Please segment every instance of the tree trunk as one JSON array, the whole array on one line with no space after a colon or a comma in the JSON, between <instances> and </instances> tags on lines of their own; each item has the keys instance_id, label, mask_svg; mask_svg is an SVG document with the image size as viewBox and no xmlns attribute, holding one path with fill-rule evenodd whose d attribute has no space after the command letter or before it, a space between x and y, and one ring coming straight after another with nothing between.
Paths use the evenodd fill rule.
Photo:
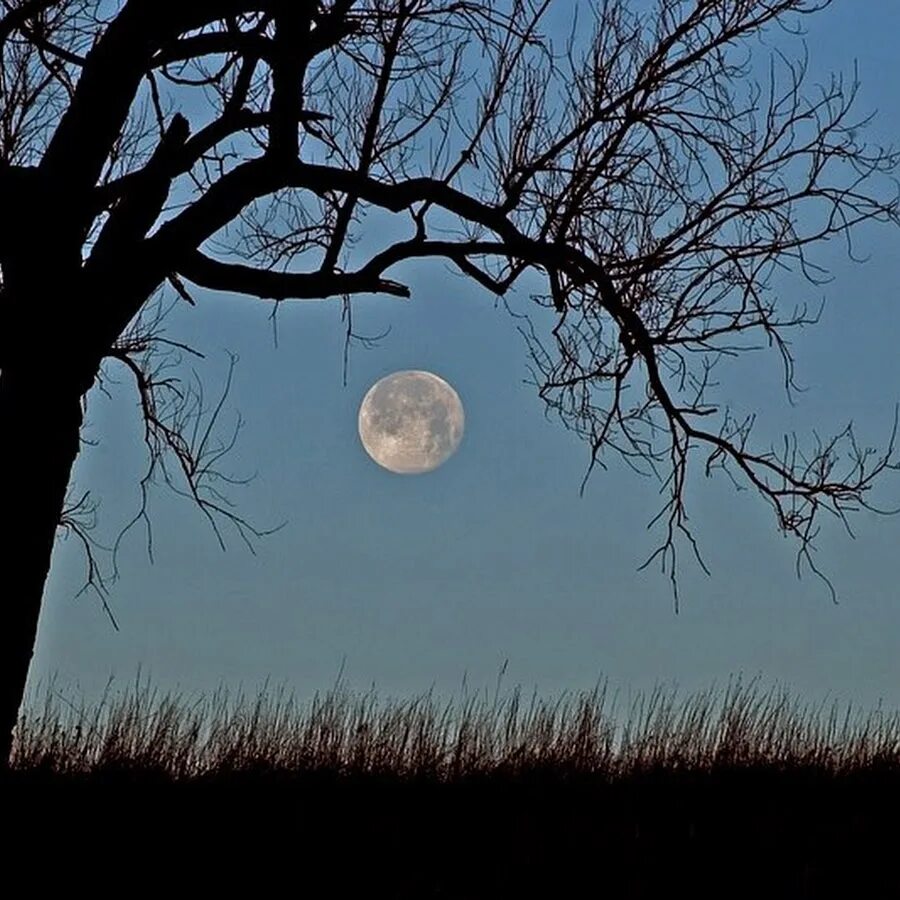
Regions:
<instances>
[{"instance_id":1,"label":"tree trunk","mask_svg":"<svg viewBox=\"0 0 900 900\"><path fill-rule=\"evenodd\" d=\"M4 604L0 620L0 770L8 765L12 741L34 647L44 585L49 569L55 534L64 505L72 466L79 450L79 435L82 418L80 391L64 373L50 378L41 361L29 371L8 368L0 372L0 476L3 480L3 495L7 526L2 540ZM47 360L49 370L54 368L52 360Z\"/></svg>"}]
</instances>

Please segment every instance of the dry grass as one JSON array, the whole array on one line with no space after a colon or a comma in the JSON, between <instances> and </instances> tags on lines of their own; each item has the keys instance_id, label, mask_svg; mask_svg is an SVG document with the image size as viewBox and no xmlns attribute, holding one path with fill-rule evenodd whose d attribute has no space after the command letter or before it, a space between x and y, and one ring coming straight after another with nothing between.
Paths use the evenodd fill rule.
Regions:
<instances>
[{"instance_id":1,"label":"dry grass","mask_svg":"<svg viewBox=\"0 0 900 900\"><path fill-rule=\"evenodd\" d=\"M722 689L687 695L662 687L631 699L604 686L547 700L515 690L442 699L430 692L401 702L337 687L302 704L283 691L197 697L159 692L144 682L85 706L51 688L23 715L12 770L0 784L12 845L6 849L20 871L70 876L96 860L114 884L160 877L160 894L181 883L183 867L197 873L205 895L220 881L229 897L242 878L256 896L281 895L286 885L326 884L316 895L394 900L577 897L654 898L680 896L799 898L900 896L895 864L900 796L900 717L895 713L802 703L782 689L735 679Z\"/></svg>"},{"instance_id":2,"label":"dry grass","mask_svg":"<svg viewBox=\"0 0 900 900\"><path fill-rule=\"evenodd\" d=\"M833 774L900 770L900 715L880 709L865 713L848 706L803 704L783 689L735 679L725 687L682 697L677 690L662 687L628 701L602 684L594 690L547 699L523 697L521 690L441 700L431 692L403 701L382 699L375 693L356 694L341 684L303 704L284 691L264 691L253 697L221 691L199 698L163 693L142 682L123 692L107 691L100 703L90 706L72 702L51 686L39 704L28 707L20 722L13 757L15 770L77 776L127 771L181 780L246 773L373 775L452 782L474 776L520 776L539 773L563 777L590 775L610 779L651 771L709 772L760 767L772 771L804 769Z\"/></svg>"}]
</instances>

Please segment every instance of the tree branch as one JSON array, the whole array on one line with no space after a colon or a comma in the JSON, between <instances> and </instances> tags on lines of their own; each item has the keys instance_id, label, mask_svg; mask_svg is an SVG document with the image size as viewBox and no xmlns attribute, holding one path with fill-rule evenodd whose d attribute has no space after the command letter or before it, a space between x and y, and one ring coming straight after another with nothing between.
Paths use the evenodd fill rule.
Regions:
<instances>
[{"instance_id":1,"label":"tree branch","mask_svg":"<svg viewBox=\"0 0 900 900\"><path fill-rule=\"evenodd\" d=\"M224 55L237 54L265 59L271 56L274 46L273 41L263 35L247 32L216 31L194 35L174 41L160 48L152 57L150 63L152 67L157 68L176 62L199 58L208 55Z\"/></svg>"},{"instance_id":2,"label":"tree branch","mask_svg":"<svg viewBox=\"0 0 900 900\"><path fill-rule=\"evenodd\" d=\"M266 0L194 0L190 3L173 0L129 0L119 14L113 19L88 55L75 92L48 145L40 165L41 172L53 182L64 185L69 197L85 197L98 180L105 162L122 128L141 81L151 64L154 53L172 37L227 15L266 9ZM83 220L65 223L78 232L84 228Z\"/></svg>"},{"instance_id":3,"label":"tree branch","mask_svg":"<svg viewBox=\"0 0 900 900\"><path fill-rule=\"evenodd\" d=\"M228 112L211 122L191 137L175 152L168 156L165 171L169 179L173 180L179 176L187 173L208 153L224 140L251 129L264 127L271 122L271 113L264 111L259 112L248 109L238 109L233 112ZM99 186L92 192L92 207L96 214L107 208L118 199L128 195L148 176L145 166ZM296 116L296 123L317 122L326 120L330 117L325 114L301 109Z\"/></svg>"},{"instance_id":4,"label":"tree branch","mask_svg":"<svg viewBox=\"0 0 900 900\"><path fill-rule=\"evenodd\" d=\"M183 153L190 134L188 122L180 113L176 113L150 159L142 171L142 178L133 182L132 188L120 201L113 210L103 228L93 249L87 266L89 270L100 261L121 252L127 246L135 246L147 233L157 219L164 205L170 189L172 161L178 158Z\"/></svg>"},{"instance_id":5,"label":"tree branch","mask_svg":"<svg viewBox=\"0 0 900 900\"><path fill-rule=\"evenodd\" d=\"M382 61L362 138L356 172L360 175L368 175L374 158L376 143L385 103L391 83L394 66L397 60L399 47L408 19L408 9L402 1L389 36L384 46ZM349 225L359 197L351 193L346 195L337 215L329 245L327 249L321 266L323 270L334 270L340 253L344 245Z\"/></svg>"},{"instance_id":6,"label":"tree branch","mask_svg":"<svg viewBox=\"0 0 900 900\"><path fill-rule=\"evenodd\" d=\"M304 36L308 33L310 24L309 4L293 0L288 0L281 4L275 19L274 53L272 59L272 96L270 105L269 138L268 155L282 163L296 159L299 151L299 140L297 124L297 113L302 107L302 89L304 62L301 51Z\"/></svg>"},{"instance_id":7,"label":"tree branch","mask_svg":"<svg viewBox=\"0 0 900 900\"><path fill-rule=\"evenodd\" d=\"M343 273L330 272L286 273L262 270L239 264L229 264L214 260L195 250L178 265L179 274L198 285L209 289L241 293L277 301L291 299L318 299L360 293L381 293L403 298L411 296L408 287L398 282L382 278L370 271Z\"/></svg>"},{"instance_id":8,"label":"tree branch","mask_svg":"<svg viewBox=\"0 0 900 900\"><path fill-rule=\"evenodd\" d=\"M0 21L0 47L12 33L26 25L29 19L54 6L58 5L63 0L28 0L6 14Z\"/></svg>"}]
</instances>

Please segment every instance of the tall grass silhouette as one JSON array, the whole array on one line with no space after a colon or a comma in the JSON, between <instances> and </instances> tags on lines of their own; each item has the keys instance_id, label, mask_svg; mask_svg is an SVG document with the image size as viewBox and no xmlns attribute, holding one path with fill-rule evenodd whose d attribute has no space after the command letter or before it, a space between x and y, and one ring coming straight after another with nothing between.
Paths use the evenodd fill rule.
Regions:
<instances>
[{"instance_id":1,"label":"tall grass silhouette","mask_svg":"<svg viewBox=\"0 0 900 900\"><path fill-rule=\"evenodd\" d=\"M384 699L374 691L358 693L341 684L303 703L284 690L261 690L256 696L222 690L198 697L163 692L142 681L123 691L108 690L96 705L75 702L50 685L39 703L27 706L19 722L12 760L14 771L73 777L128 772L180 781L257 773L289 775L376 776L448 782L475 777L595 777L608 780L654 771L710 772L736 769L807 770L838 775L872 770L900 772L900 714L883 710L857 710L851 704L804 704L784 688L736 678L724 686L683 696L676 688L662 687L629 698L601 683L592 690L545 698L516 689L441 699L433 691L405 700Z\"/></svg>"},{"instance_id":2,"label":"tall grass silhouette","mask_svg":"<svg viewBox=\"0 0 900 900\"><path fill-rule=\"evenodd\" d=\"M50 684L26 706L18 726L12 766L0 783L9 859L43 877L52 870L69 877L95 861L126 884L160 882L158 890L170 893L187 866L199 876L206 896L215 882L230 897L240 877L255 896L281 896L286 884L311 889L310 896L384 898L392 900L577 897L656 898L672 896L798 898L900 896L900 874L893 862L900 837L900 716L881 708L866 710L839 703L807 704L782 687L736 678L718 688L687 694L663 685L641 694L618 692L601 682L595 689L547 698L513 689L461 693L447 699L432 691L402 700L352 690L343 683L302 702L286 690L264 689L254 694L220 690L204 696L163 692L144 679L121 690L111 685L98 702L83 702Z\"/></svg>"}]
</instances>

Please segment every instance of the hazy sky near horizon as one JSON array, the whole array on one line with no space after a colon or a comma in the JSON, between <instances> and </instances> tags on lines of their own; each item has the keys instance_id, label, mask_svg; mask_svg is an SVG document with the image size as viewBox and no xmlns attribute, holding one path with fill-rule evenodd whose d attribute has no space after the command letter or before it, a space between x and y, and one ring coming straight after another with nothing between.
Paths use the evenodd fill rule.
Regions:
<instances>
[{"instance_id":1,"label":"hazy sky near horizon","mask_svg":"<svg viewBox=\"0 0 900 900\"><path fill-rule=\"evenodd\" d=\"M535 388L526 384L528 356L514 319L486 293L437 262L396 270L412 287L412 301L360 296L354 303L354 328L365 335L391 330L373 349L352 349L346 387L342 383L343 328L336 302L284 304L274 348L268 305L248 298L197 292L198 308L178 308L168 331L208 354L196 367L213 391L226 369L228 350L240 356L226 413L245 420L229 469L257 477L232 495L247 518L262 527L287 523L248 553L233 534L226 554L192 505L159 490L153 494L154 561L150 563L140 530L128 534L109 601L121 628L115 632L92 594L75 597L85 575L76 541L58 542L42 615L31 685L55 672L63 684L97 691L110 676L127 682L139 668L164 687L205 690L220 684L255 686L270 678L304 695L329 686L342 665L348 682L396 694L491 683L508 659L507 680L548 692L592 686L601 675L626 688L673 681L693 689L741 672L787 683L803 695L900 704L900 517L852 516L856 541L826 516L816 560L835 582L839 605L815 576L795 577L795 545L778 534L770 507L749 489L739 494L723 474L706 481L696 465L687 493L688 514L712 576L702 573L685 546L680 549L681 613L675 615L671 587L656 565L636 571L662 538L646 526L661 507L660 485L615 463L592 474L583 497L578 494L589 452L576 436L546 418ZM798 382L809 389L788 406L777 351L760 351L720 366L718 396L740 412L757 412L756 447L768 447L793 429L808 448L814 431L831 435L852 420L862 444L884 448L900 392L900 232L869 226L856 234L856 249L869 259L853 265L837 240L819 252L835 279L820 290L786 276L780 288L787 308L827 299L820 324L792 334ZM466 433L458 453L436 472L419 476L395 476L372 463L356 434L358 403L375 380L398 369L430 369L453 385L466 407ZM878 110L870 135L881 143L900 143L900 5L894 0L841 0L806 23L813 75L860 66L859 111ZM110 397L91 394L85 438L98 440L78 461L77 483L102 501L98 538L107 543L135 510L142 467L135 399L124 375ZM870 500L881 507L900 507L899 474L886 477ZM527 308L526 289L512 303ZM793 56L798 47L777 39Z\"/></svg>"}]
</instances>

